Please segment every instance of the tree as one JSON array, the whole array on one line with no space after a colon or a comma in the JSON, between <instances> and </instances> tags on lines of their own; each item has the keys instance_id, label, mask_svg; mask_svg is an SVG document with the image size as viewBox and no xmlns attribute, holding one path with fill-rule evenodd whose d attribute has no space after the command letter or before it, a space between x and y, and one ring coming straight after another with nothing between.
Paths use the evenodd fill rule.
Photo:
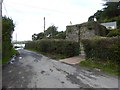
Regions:
<instances>
[{"instance_id":1,"label":"tree","mask_svg":"<svg viewBox=\"0 0 120 90\"><path fill-rule=\"evenodd\" d=\"M109 19L115 17L116 17L120 15L120 2L107 2L103 5L107 7L103 8L105 16L107 16L105 17Z\"/></svg>"},{"instance_id":2,"label":"tree","mask_svg":"<svg viewBox=\"0 0 120 90\"><path fill-rule=\"evenodd\" d=\"M66 31L61 31L60 33L59 31L55 38L58 39L65 39L66 37Z\"/></svg>"},{"instance_id":3,"label":"tree","mask_svg":"<svg viewBox=\"0 0 120 90\"><path fill-rule=\"evenodd\" d=\"M105 6L102 10L98 10L95 14L89 17L88 20L92 19L94 16L96 18L98 22L104 22L111 21L115 21L112 19L120 16L120 1L118 2L108 2L106 1L104 5Z\"/></svg>"},{"instance_id":4,"label":"tree","mask_svg":"<svg viewBox=\"0 0 120 90\"><path fill-rule=\"evenodd\" d=\"M56 38L54 37L58 34L57 27L53 25L49 27L48 27L44 34L46 34L44 35L48 38Z\"/></svg>"},{"instance_id":5,"label":"tree","mask_svg":"<svg viewBox=\"0 0 120 90\"><path fill-rule=\"evenodd\" d=\"M3 17L2 18L2 55L3 61L5 57L10 57L11 56L12 48L11 40L12 38L12 34L14 30L15 24L14 26L13 20L5 16Z\"/></svg>"},{"instance_id":6,"label":"tree","mask_svg":"<svg viewBox=\"0 0 120 90\"><path fill-rule=\"evenodd\" d=\"M35 40L39 40L45 38L44 36L45 36L43 32L40 33L36 34L33 34L32 37L33 42Z\"/></svg>"},{"instance_id":7,"label":"tree","mask_svg":"<svg viewBox=\"0 0 120 90\"><path fill-rule=\"evenodd\" d=\"M37 34L33 34L32 37L33 42L35 40L37 40Z\"/></svg>"},{"instance_id":8,"label":"tree","mask_svg":"<svg viewBox=\"0 0 120 90\"><path fill-rule=\"evenodd\" d=\"M90 16L88 19L88 21L94 21L94 16Z\"/></svg>"},{"instance_id":9,"label":"tree","mask_svg":"<svg viewBox=\"0 0 120 90\"><path fill-rule=\"evenodd\" d=\"M32 40L36 40L45 39L65 39L66 37L66 32L64 31L59 31L61 32L57 31L57 28L59 28L53 25L49 27L48 27L46 31L44 33L42 32L37 34L33 34L32 36Z\"/></svg>"},{"instance_id":10,"label":"tree","mask_svg":"<svg viewBox=\"0 0 120 90\"><path fill-rule=\"evenodd\" d=\"M37 41L39 39L43 39L45 35L44 34L43 32L39 33L37 35Z\"/></svg>"}]
</instances>

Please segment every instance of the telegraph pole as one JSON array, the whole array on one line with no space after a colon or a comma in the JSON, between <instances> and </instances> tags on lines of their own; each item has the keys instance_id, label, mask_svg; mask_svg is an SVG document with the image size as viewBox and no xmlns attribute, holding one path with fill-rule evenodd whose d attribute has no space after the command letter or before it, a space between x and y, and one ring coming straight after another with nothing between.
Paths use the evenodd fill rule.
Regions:
<instances>
[{"instance_id":1,"label":"telegraph pole","mask_svg":"<svg viewBox=\"0 0 120 90\"><path fill-rule=\"evenodd\" d=\"M17 32L16 34L16 43L17 41Z\"/></svg>"},{"instance_id":2,"label":"telegraph pole","mask_svg":"<svg viewBox=\"0 0 120 90\"><path fill-rule=\"evenodd\" d=\"M45 16L44 18L44 34L45 32Z\"/></svg>"},{"instance_id":3,"label":"telegraph pole","mask_svg":"<svg viewBox=\"0 0 120 90\"><path fill-rule=\"evenodd\" d=\"M0 0L0 62L2 62L2 6L3 0ZM2 89L2 65L0 65L0 89Z\"/></svg>"},{"instance_id":4,"label":"telegraph pole","mask_svg":"<svg viewBox=\"0 0 120 90\"><path fill-rule=\"evenodd\" d=\"M0 45L1 43L0 48L2 47L2 6L3 0L0 0Z\"/></svg>"},{"instance_id":5,"label":"telegraph pole","mask_svg":"<svg viewBox=\"0 0 120 90\"><path fill-rule=\"evenodd\" d=\"M3 0L0 0L0 38L1 40L2 32L2 6Z\"/></svg>"}]
</instances>

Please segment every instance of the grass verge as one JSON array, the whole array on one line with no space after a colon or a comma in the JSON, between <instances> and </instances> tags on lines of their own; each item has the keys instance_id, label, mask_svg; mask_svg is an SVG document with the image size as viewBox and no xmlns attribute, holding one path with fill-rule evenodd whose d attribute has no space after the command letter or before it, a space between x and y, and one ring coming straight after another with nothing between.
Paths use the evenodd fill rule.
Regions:
<instances>
[{"instance_id":1,"label":"grass verge","mask_svg":"<svg viewBox=\"0 0 120 90\"><path fill-rule=\"evenodd\" d=\"M68 58L66 56L59 54L47 53L43 52L39 52L35 50L31 49L26 49L28 50L36 52L40 54L42 54L52 59L58 60Z\"/></svg>"},{"instance_id":2,"label":"grass verge","mask_svg":"<svg viewBox=\"0 0 120 90\"><path fill-rule=\"evenodd\" d=\"M0 66L2 64L2 60L0 60Z\"/></svg>"},{"instance_id":3,"label":"grass verge","mask_svg":"<svg viewBox=\"0 0 120 90\"><path fill-rule=\"evenodd\" d=\"M105 61L107 62L103 61L105 62L101 61L98 61L89 59L89 60L82 61L80 62L80 66L91 68L97 68L104 72L106 72L113 75L120 76L120 73L118 69L119 69L118 64L114 63L112 62L114 61Z\"/></svg>"},{"instance_id":4,"label":"grass verge","mask_svg":"<svg viewBox=\"0 0 120 90\"><path fill-rule=\"evenodd\" d=\"M11 51L11 53L6 57L2 58L2 62L0 64L4 64L9 61L12 56L18 53L18 51L13 48Z\"/></svg>"},{"instance_id":5,"label":"grass verge","mask_svg":"<svg viewBox=\"0 0 120 90\"><path fill-rule=\"evenodd\" d=\"M68 58L66 56L59 54L54 54L50 53L52 54L48 53L41 53L44 55L52 59L58 60Z\"/></svg>"}]
</instances>

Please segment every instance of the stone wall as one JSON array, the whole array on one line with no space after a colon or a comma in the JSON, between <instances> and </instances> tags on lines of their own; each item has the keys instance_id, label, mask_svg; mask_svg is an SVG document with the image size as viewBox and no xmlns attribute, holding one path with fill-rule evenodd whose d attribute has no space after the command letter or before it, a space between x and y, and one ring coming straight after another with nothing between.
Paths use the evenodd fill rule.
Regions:
<instances>
[{"instance_id":1,"label":"stone wall","mask_svg":"<svg viewBox=\"0 0 120 90\"><path fill-rule=\"evenodd\" d=\"M85 23L79 24L68 26L66 26L66 39L72 41L76 41L77 42L82 39L89 39L95 36L95 35L104 36L107 34L107 29L103 26L96 22L87 22Z\"/></svg>"},{"instance_id":2,"label":"stone wall","mask_svg":"<svg viewBox=\"0 0 120 90\"><path fill-rule=\"evenodd\" d=\"M95 30L93 29L89 30L87 26L86 25L82 25L80 29L79 28L80 32L80 36L79 34L80 39L88 39L93 37L94 35L95 37Z\"/></svg>"},{"instance_id":3,"label":"stone wall","mask_svg":"<svg viewBox=\"0 0 120 90\"><path fill-rule=\"evenodd\" d=\"M67 26L66 29L66 39L72 41L78 41L79 39L78 32L79 34L79 28L75 25L71 26Z\"/></svg>"}]
</instances>

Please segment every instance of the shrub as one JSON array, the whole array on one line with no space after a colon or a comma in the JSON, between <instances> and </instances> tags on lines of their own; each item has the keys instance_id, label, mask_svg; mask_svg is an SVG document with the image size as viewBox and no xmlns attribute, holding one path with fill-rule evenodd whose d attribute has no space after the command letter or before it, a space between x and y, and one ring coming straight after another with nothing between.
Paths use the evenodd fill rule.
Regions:
<instances>
[{"instance_id":1,"label":"shrub","mask_svg":"<svg viewBox=\"0 0 120 90\"><path fill-rule=\"evenodd\" d=\"M32 49L39 52L43 52L53 54L57 54L66 55L64 56L69 57L79 55L79 43L70 41L60 40L41 40L39 41L33 41L26 43L25 48L28 49Z\"/></svg>"},{"instance_id":2,"label":"shrub","mask_svg":"<svg viewBox=\"0 0 120 90\"><path fill-rule=\"evenodd\" d=\"M15 24L14 26L13 20L7 17L2 17L2 44L1 42L2 48L1 46L2 52L2 63L6 63L8 60L9 62L9 60L12 56L12 52L13 46L11 42L12 36L12 34L14 30Z\"/></svg>"},{"instance_id":3,"label":"shrub","mask_svg":"<svg viewBox=\"0 0 120 90\"><path fill-rule=\"evenodd\" d=\"M113 30L108 33L107 37L120 36L120 32L117 30Z\"/></svg>"},{"instance_id":4,"label":"shrub","mask_svg":"<svg viewBox=\"0 0 120 90\"><path fill-rule=\"evenodd\" d=\"M86 58L92 58L98 60L114 60L116 62L120 62L120 37L116 37L112 38L105 38L97 39L93 39L89 40L91 39L86 39L82 40L82 44L83 43L86 55Z\"/></svg>"}]
</instances>

